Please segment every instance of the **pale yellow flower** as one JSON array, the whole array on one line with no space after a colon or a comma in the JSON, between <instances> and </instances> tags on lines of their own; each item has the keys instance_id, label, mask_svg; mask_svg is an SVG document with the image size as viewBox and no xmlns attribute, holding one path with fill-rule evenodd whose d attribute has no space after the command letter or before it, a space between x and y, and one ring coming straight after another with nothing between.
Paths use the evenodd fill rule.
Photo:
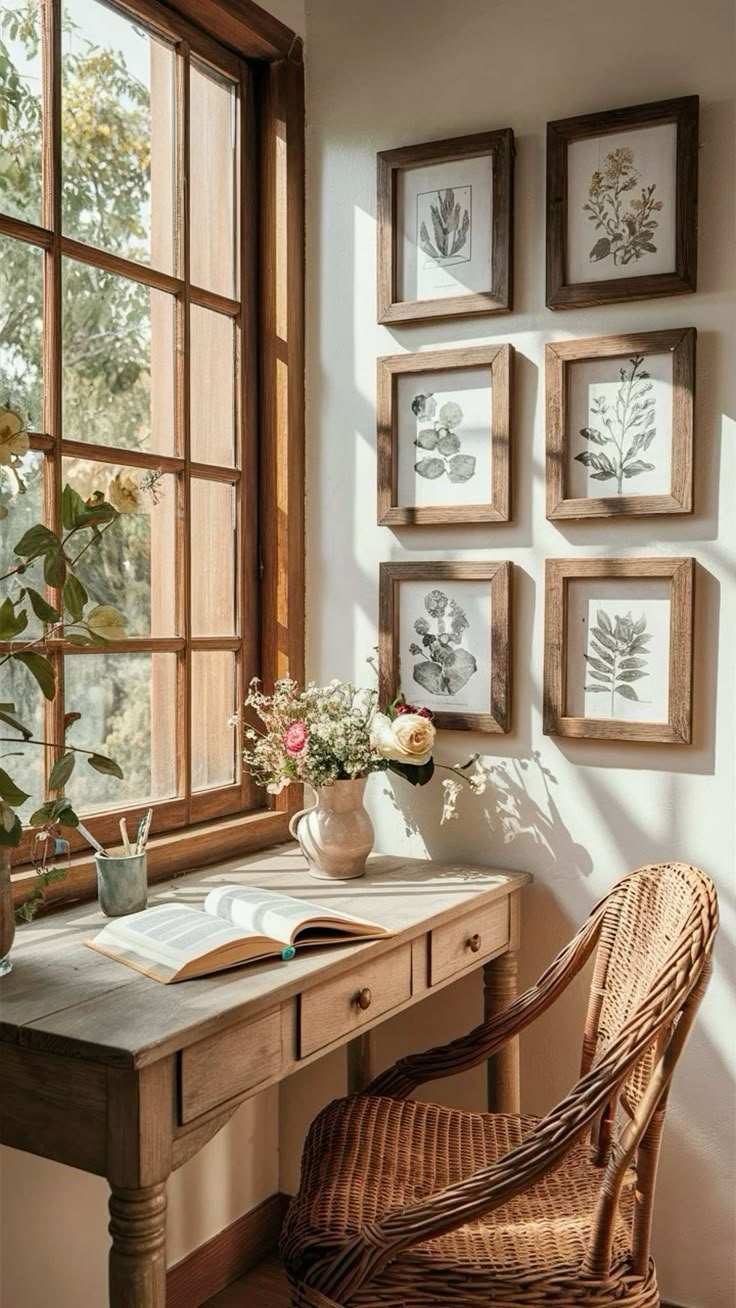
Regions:
<instances>
[{"instance_id":1,"label":"pale yellow flower","mask_svg":"<svg viewBox=\"0 0 736 1308\"><path fill-rule=\"evenodd\" d=\"M0 411L0 465L10 466L14 456L22 455L29 450L29 437L21 418L17 413L11 410Z\"/></svg>"},{"instance_id":2,"label":"pale yellow flower","mask_svg":"<svg viewBox=\"0 0 736 1308\"><path fill-rule=\"evenodd\" d=\"M133 513L140 512L142 507L142 499L139 486L134 477L118 472L111 480L107 489L107 500L119 513Z\"/></svg>"},{"instance_id":3,"label":"pale yellow flower","mask_svg":"<svg viewBox=\"0 0 736 1308\"><path fill-rule=\"evenodd\" d=\"M382 758L416 766L421 766L427 763L431 757L436 733L432 721L418 714L408 713L402 714L392 721L385 714L377 713L373 719L370 730L370 745Z\"/></svg>"}]
</instances>

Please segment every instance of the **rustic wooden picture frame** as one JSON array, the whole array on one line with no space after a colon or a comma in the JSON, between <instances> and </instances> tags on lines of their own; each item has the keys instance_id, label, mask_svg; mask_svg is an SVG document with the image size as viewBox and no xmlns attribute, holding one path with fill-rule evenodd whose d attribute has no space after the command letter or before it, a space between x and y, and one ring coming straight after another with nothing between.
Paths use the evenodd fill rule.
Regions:
<instances>
[{"instance_id":1,"label":"rustic wooden picture frame","mask_svg":"<svg viewBox=\"0 0 736 1308\"><path fill-rule=\"evenodd\" d=\"M510 478L511 456L513 347L505 344L382 357L377 360L377 423L378 479L377 512L379 525L398 527L421 525L465 524L509 521L510 514ZM491 397L490 432L491 449L490 460L491 475L487 503L408 506L398 504L398 427L396 405L397 378L409 374L423 375L435 372L476 368L489 368Z\"/></svg>"},{"instance_id":2,"label":"rustic wooden picture frame","mask_svg":"<svg viewBox=\"0 0 736 1308\"><path fill-rule=\"evenodd\" d=\"M511 580L512 564L508 562L475 561L471 562L439 562L381 563L379 587L379 700L382 705L392 702L399 690L399 593L402 582L486 582L490 587L491 607L490 713L433 712L434 722L439 729L466 730L498 734L510 732L511 723ZM412 694L404 687L410 701Z\"/></svg>"},{"instance_id":3,"label":"rustic wooden picture frame","mask_svg":"<svg viewBox=\"0 0 736 1308\"><path fill-rule=\"evenodd\" d=\"M695 559L691 557L657 557L653 558L555 559L546 561L545 592L545 633L543 711L544 734L570 737L680 744L690 744L692 733L692 656ZM568 586L571 580L633 578L669 579L670 584L668 722L624 721L607 718L572 716L567 713Z\"/></svg>"},{"instance_id":4,"label":"rustic wooden picture frame","mask_svg":"<svg viewBox=\"0 0 736 1308\"><path fill-rule=\"evenodd\" d=\"M378 289L378 322L383 323L413 322L511 311L512 305L513 263L513 184L514 136L510 127L495 131L454 138L380 152L377 157ZM399 226L397 212L397 176L401 170L486 155L493 156L492 221L488 236L491 252L492 284L487 290L443 298L401 300L398 282L398 254Z\"/></svg>"},{"instance_id":5,"label":"rustic wooden picture frame","mask_svg":"<svg viewBox=\"0 0 736 1308\"><path fill-rule=\"evenodd\" d=\"M694 406L696 329L686 328L548 343L545 352L546 418L546 517L553 520L664 514L691 514L693 505L693 410ZM669 494L634 494L573 497L569 495L568 478L570 432L568 426L569 367L576 361L653 355L671 352L673 369L672 386L671 490Z\"/></svg>"},{"instance_id":6,"label":"rustic wooden picture frame","mask_svg":"<svg viewBox=\"0 0 736 1308\"><path fill-rule=\"evenodd\" d=\"M553 309L576 308L637 299L693 292L697 289L697 213L699 97L694 95L632 107L558 120L547 124L546 279L546 305ZM675 268L672 272L635 275L630 277L571 283L567 273L568 189L568 146L575 141L639 128L660 126L675 122L677 129L675 200Z\"/></svg>"}]
</instances>

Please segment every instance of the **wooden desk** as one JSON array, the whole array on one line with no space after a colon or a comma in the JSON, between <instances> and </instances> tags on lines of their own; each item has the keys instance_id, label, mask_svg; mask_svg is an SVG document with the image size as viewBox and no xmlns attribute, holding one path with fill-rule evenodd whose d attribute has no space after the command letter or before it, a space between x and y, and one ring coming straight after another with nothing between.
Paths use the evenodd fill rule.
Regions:
<instances>
[{"instance_id":1,"label":"wooden desk","mask_svg":"<svg viewBox=\"0 0 736 1308\"><path fill-rule=\"evenodd\" d=\"M105 924L96 904L77 907L24 928L18 935L13 972L0 983L1 1143L107 1177L110 1187L109 1301L113 1308L165 1308L166 1179L225 1124L242 1101L338 1046L348 1045L351 1087L356 1088L371 1074L369 1032L374 1026L477 967L484 966L486 1012L502 1009L515 994L515 954L519 941L519 891L528 874L396 858L373 858L366 879L339 884L310 879L295 845L157 886L151 902L172 901L201 905L207 890L224 881L251 883L313 898L399 929L391 939L299 954L291 963L267 962L202 980L164 986L83 946L83 940ZM518 1112L518 1054L512 1045L495 1059L489 1082L493 1107Z\"/></svg>"}]
</instances>

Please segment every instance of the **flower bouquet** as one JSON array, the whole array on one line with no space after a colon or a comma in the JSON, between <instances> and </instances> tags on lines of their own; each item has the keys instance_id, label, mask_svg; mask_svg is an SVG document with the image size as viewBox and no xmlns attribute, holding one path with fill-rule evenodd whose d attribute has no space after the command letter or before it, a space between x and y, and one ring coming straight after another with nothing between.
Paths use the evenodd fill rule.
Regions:
<instances>
[{"instance_id":1,"label":"flower bouquet","mask_svg":"<svg viewBox=\"0 0 736 1308\"><path fill-rule=\"evenodd\" d=\"M272 794L278 794L291 783L306 783L316 792L316 804L293 815L289 828L299 842L315 877L346 879L362 875L374 840L372 822L362 803L366 779L371 773L389 770L415 785L427 785L435 771L433 754L436 732L429 710L411 705L400 695L384 712L379 710L377 692L336 680L321 688L311 683L301 690L289 677L276 681L272 696L264 694L257 679L252 682L246 700L243 761L254 780ZM473 760L462 768L449 768L474 787L474 778L466 773L477 761Z\"/></svg>"}]
</instances>

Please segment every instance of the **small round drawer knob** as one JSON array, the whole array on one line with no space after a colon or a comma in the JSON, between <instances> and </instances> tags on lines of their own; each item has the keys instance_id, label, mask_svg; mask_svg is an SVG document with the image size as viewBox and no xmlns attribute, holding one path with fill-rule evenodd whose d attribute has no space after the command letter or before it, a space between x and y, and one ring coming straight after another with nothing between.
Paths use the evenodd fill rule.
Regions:
<instances>
[{"instance_id":1,"label":"small round drawer knob","mask_svg":"<svg viewBox=\"0 0 736 1308\"><path fill-rule=\"evenodd\" d=\"M476 953L480 950L481 944L481 937L478 933L474 933L467 941L467 946L471 952Z\"/></svg>"},{"instance_id":2,"label":"small round drawer knob","mask_svg":"<svg viewBox=\"0 0 736 1308\"><path fill-rule=\"evenodd\" d=\"M369 987L365 987L359 991L356 997L356 1002L359 1008L364 1011L370 1007L372 1000L372 993Z\"/></svg>"}]
</instances>

